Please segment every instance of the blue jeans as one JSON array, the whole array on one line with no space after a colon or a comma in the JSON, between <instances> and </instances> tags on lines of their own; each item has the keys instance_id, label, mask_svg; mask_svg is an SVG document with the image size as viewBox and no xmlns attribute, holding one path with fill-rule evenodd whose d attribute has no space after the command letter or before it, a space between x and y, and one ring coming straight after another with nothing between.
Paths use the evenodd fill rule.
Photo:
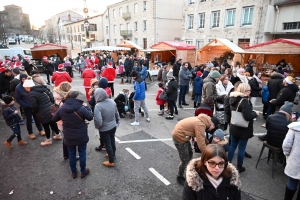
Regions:
<instances>
[{"instance_id":1,"label":"blue jeans","mask_svg":"<svg viewBox=\"0 0 300 200\"><path fill-rule=\"evenodd\" d=\"M18 124L16 124L9 127L12 129L13 133L9 138L7 141L10 142L16 137L17 137L18 141L22 140L21 138L21 134L20 125Z\"/></svg>"},{"instance_id":2,"label":"blue jeans","mask_svg":"<svg viewBox=\"0 0 300 200\"><path fill-rule=\"evenodd\" d=\"M299 185L299 180L291 178L292 177L288 177L287 188L293 191L296 191L297 189L298 183Z\"/></svg>"},{"instance_id":3,"label":"blue jeans","mask_svg":"<svg viewBox=\"0 0 300 200\"><path fill-rule=\"evenodd\" d=\"M113 128L113 129L106 131L98 132L100 133L100 137L103 141L105 144L106 150L109 157L109 161L110 163L114 163L115 151L116 151L115 138L116 127Z\"/></svg>"},{"instance_id":4,"label":"blue jeans","mask_svg":"<svg viewBox=\"0 0 300 200\"><path fill-rule=\"evenodd\" d=\"M69 155L69 164L73 175L74 174L77 172L76 163L76 148L78 148L78 152L80 157L80 163L81 173L85 173L86 171L86 152L87 144L79 146L67 146Z\"/></svg>"},{"instance_id":5,"label":"blue jeans","mask_svg":"<svg viewBox=\"0 0 300 200\"><path fill-rule=\"evenodd\" d=\"M179 105L186 104L185 97L186 93L187 94L189 87L190 86L184 86L180 85L179 101Z\"/></svg>"},{"instance_id":6,"label":"blue jeans","mask_svg":"<svg viewBox=\"0 0 300 200\"><path fill-rule=\"evenodd\" d=\"M233 162L232 161L234 154L235 151L238 145L238 150L237 165L242 167L245 154L246 147L247 145L248 139L243 139L233 136L231 136L231 141L230 148L228 154L228 158L229 162Z\"/></svg>"},{"instance_id":7,"label":"blue jeans","mask_svg":"<svg viewBox=\"0 0 300 200\"><path fill-rule=\"evenodd\" d=\"M194 100L194 102L202 103L201 102L202 95L200 94L195 93Z\"/></svg>"}]
</instances>

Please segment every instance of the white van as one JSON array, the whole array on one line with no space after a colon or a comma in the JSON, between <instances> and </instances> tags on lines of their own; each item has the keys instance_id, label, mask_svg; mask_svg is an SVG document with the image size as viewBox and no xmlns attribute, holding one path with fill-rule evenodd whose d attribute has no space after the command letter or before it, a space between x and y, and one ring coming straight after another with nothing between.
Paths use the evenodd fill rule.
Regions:
<instances>
[{"instance_id":1,"label":"white van","mask_svg":"<svg viewBox=\"0 0 300 200\"><path fill-rule=\"evenodd\" d=\"M16 47L14 48L0 49L0 54L3 56L7 56L11 58L14 56L17 56L18 54L22 55L22 57L28 56L31 60L32 56L30 49L25 49L21 47Z\"/></svg>"}]
</instances>

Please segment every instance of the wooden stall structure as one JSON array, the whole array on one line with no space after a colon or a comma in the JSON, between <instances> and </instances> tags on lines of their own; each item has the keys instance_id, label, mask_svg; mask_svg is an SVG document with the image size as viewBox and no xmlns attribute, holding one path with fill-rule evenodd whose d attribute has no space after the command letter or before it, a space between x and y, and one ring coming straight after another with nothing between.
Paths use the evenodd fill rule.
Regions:
<instances>
[{"instance_id":1,"label":"wooden stall structure","mask_svg":"<svg viewBox=\"0 0 300 200\"><path fill-rule=\"evenodd\" d=\"M271 70L271 68L276 69L276 65L280 60L285 59L286 63L293 67L294 71L290 72L292 76L300 76L300 40L294 39L286 39L280 38L282 39L278 39L258 44L251 46L245 48L245 52L241 52L241 62L246 64L250 60L256 60L256 68L261 71Z\"/></svg>"},{"instance_id":2,"label":"wooden stall structure","mask_svg":"<svg viewBox=\"0 0 300 200\"><path fill-rule=\"evenodd\" d=\"M38 45L33 47L30 49L32 54L32 58L35 59L42 59L44 55L45 56L50 56L57 53L62 58L66 57L68 54L71 55L70 53L71 53L66 46L63 46L50 43L48 43L46 44Z\"/></svg>"},{"instance_id":3,"label":"wooden stall structure","mask_svg":"<svg viewBox=\"0 0 300 200\"><path fill-rule=\"evenodd\" d=\"M212 60L216 57L218 58L226 52L230 52L234 54L234 57L232 58L227 58L228 63L233 65L233 62L234 64L236 60L240 60L241 56L242 55L235 52L239 52L240 53L245 51L230 41L226 39L217 38L207 44L197 51L197 58L196 63L199 64L204 64L209 61L214 61Z\"/></svg>"},{"instance_id":4,"label":"wooden stall structure","mask_svg":"<svg viewBox=\"0 0 300 200\"><path fill-rule=\"evenodd\" d=\"M143 52L141 52L139 51L143 49L143 48L131 41L125 40L124 39L121 43L117 44L117 47L121 47L130 48L132 53L137 54L135 55L140 55L141 53L143 57Z\"/></svg>"}]
</instances>

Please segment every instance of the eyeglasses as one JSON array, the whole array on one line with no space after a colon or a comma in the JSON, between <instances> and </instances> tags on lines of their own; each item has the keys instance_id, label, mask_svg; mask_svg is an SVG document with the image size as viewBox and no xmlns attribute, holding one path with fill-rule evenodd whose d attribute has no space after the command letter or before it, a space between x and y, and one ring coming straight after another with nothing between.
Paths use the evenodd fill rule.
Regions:
<instances>
[{"instance_id":1,"label":"eyeglasses","mask_svg":"<svg viewBox=\"0 0 300 200\"><path fill-rule=\"evenodd\" d=\"M246 92L251 92L251 90L246 90Z\"/></svg>"},{"instance_id":2,"label":"eyeglasses","mask_svg":"<svg viewBox=\"0 0 300 200\"><path fill-rule=\"evenodd\" d=\"M214 168L218 165L219 168L224 168L226 164L227 166L227 163L223 162L217 163L213 161L207 161L208 165L213 168Z\"/></svg>"}]
</instances>

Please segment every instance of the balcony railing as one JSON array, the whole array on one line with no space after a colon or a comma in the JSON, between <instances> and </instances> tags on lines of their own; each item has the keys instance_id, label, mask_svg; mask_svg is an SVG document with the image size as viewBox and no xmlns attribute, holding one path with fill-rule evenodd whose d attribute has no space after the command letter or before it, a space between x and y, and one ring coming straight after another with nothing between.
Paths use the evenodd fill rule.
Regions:
<instances>
[{"instance_id":1,"label":"balcony railing","mask_svg":"<svg viewBox=\"0 0 300 200\"><path fill-rule=\"evenodd\" d=\"M131 36L132 34L132 30L121 30L120 33L120 35L126 37L127 36Z\"/></svg>"},{"instance_id":2,"label":"balcony railing","mask_svg":"<svg viewBox=\"0 0 300 200\"><path fill-rule=\"evenodd\" d=\"M125 12L127 13L123 13L122 16L124 20L127 20L131 18L131 13L129 12Z\"/></svg>"}]
</instances>

